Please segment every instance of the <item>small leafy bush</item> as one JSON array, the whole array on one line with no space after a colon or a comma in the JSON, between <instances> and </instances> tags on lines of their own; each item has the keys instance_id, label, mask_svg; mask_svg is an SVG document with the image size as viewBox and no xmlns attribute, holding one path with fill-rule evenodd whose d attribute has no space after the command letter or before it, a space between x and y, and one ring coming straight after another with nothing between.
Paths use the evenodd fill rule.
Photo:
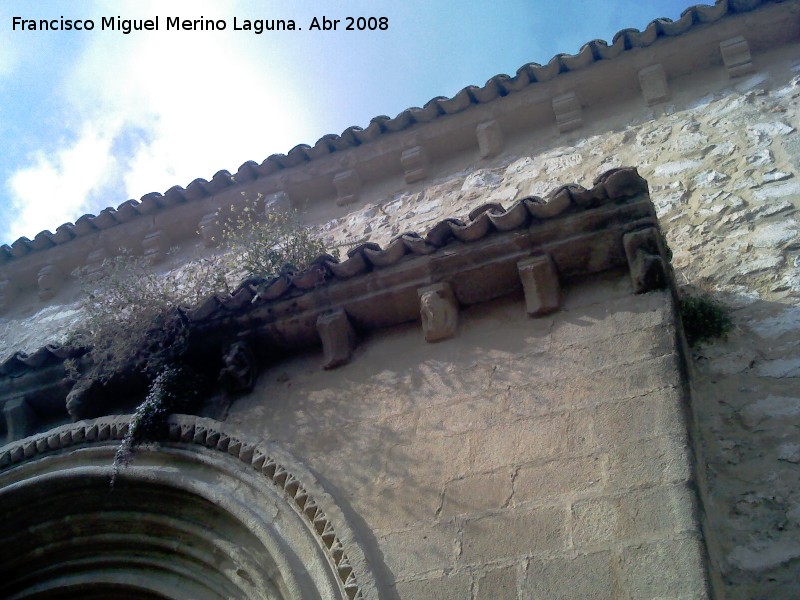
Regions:
<instances>
[{"instance_id":1,"label":"small leafy bush","mask_svg":"<svg viewBox=\"0 0 800 600\"><path fill-rule=\"evenodd\" d=\"M680 299L680 312L688 344L692 347L700 343L725 336L732 329L732 323L726 307L712 298L707 294L687 295Z\"/></svg>"},{"instance_id":2,"label":"small leafy bush","mask_svg":"<svg viewBox=\"0 0 800 600\"><path fill-rule=\"evenodd\" d=\"M90 274L84 270L77 272L84 292L84 316L80 325L71 335L67 344L88 348L91 378L104 383L124 369L131 368L144 371L154 377L163 366L173 361L182 352L186 334L174 310L176 306L196 304L211 293L223 292L228 289L223 262L220 258L205 259L163 274L156 274L145 257L124 254L105 261L98 272Z\"/></svg>"},{"instance_id":3,"label":"small leafy bush","mask_svg":"<svg viewBox=\"0 0 800 600\"><path fill-rule=\"evenodd\" d=\"M222 226L222 242L228 253L227 260L240 269L244 275L266 278L276 275L288 264L298 271L305 269L313 260L326 251L324 243L308 228L303 225L296 210L274 210L265 214L259 210L261 197L260 193L256 201L247 202L241 207L231 207L231 215L219 222Z\"/></svg>"}]
</instances>

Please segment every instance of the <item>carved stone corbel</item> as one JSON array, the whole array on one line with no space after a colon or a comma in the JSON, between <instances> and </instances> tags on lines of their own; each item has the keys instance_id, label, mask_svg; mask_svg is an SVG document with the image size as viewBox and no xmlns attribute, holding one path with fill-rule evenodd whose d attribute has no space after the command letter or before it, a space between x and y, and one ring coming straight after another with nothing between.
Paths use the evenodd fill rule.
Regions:
<instances>
[{"instance_id":1,"label":"carved stone corbel","mask_svg":"<svg viewBox=\"0 0 800 600\"><path fill-rule=\"evenodd\" d=\"M560 283L556 267L551 256L547 254L542 256L536 256L519 261L517 265L524 292L527 312L531 317L543 316L559 309L561 297Z\"/></svg>"},{"instance_id":2,"label":"carved stone corbel","mask_svg":"<svg viewBox=\"0 0 800 600\"><path fill-rule=\"evenodd\" d=\"M429 160L425 149L421 146L415 146L402 152L401 157L401 162L404 170L404 174L406 183L410 184L423 179L428 175Z\"/></svg>"},{"instance_id":3,"label":"carved stone corbel","mask_svg":"<svg viewBox=\"0 0 800 600\"><path fill-rule=\"evenodd\" d=\"M555 114L557 126L560 133L564 133L581 127L583 123L582 118L582 108L575 92L568 92L568 93L552 98L552 107Z\"/></svg>"},{"instance_id":4,"label":"carved stone corbel","mask_svg":"<svg viewBox=\"0 0 800 600\"><path fill-rule=\"evenodd\" d=\"M280 191L267 195L264 199L264 210L265 214L269 214L271 212L285 212L291 210L292 206L288 193L284 191Z\"/></svg>"},{"instance_id":5,"label":"carved stone corbel","mask_svg":"<svg viewBox=\"0 0 800 600\"><path fill-rule=\"evenodd\" d=\"M237 341L230 345L223 355L223 362L224 366L219 375L218 380L230 393L245 393L253 390L258 374L258 365L255 356L247 342Z\"/></svg>"},{"instance_id":6,"label":"carved stone corbel","mask_svg":"<svg viewBox=\"0 0 800 600\"><path fill-rule=\"evenodd\" d=\"M0 280L0 313L10 308L19 290L17 286L9 279Z\"/></svg>"},{"instance_id":7,"label":"carved stone corbel","mask_svg":"<svg viewBox=\"0 0 800 600\"><path fill-rule=\"evenodd\" d=\"M748 74L754 71L754 68L748 42L742 35L722 41L720 44L720 49L724 63L730 77L733 78Z\"/></svg>"},{"instance_id":8,"label":"carved stone corbel","mask_svg":"<svg viewBox=\"0 0 800 600\"><path fill-rule=\"evenodd\" d=\"M653 105L666 100L669 96L669 89L666 74L662 64L658 63L645 68L639 71L638 76L643 95L645 100L648 105Z\"/></svg>"},{"instance_id":9,"label":"carved stone corbel","mask_svg":"<svg viewBox=\"0 0 800 600\"><path fill-rule=\"evenodd\" d=\"M654 226L646 229L630 232L623 235L623 243L629 266L632 285L635 293L642 293L666 287L668 280L666 264L664 260L664 249L661 234Z\"/></svg>"},{"instance_id":10,"label":"carved stone corbel","mask_svg":"<svg viewBox=\"0 0 800 600\"><path fill-rule=\"evenodd\" d=\"M357 171L353 169L350 169L336 174L332 180L337 190L337 197L336 204L342 206L353 203L358 199L361 187L361 181Z\"/></svg>"},{"instance_id":11,"label":"carved stone corbel","mask_svg":"<svg viewBox=\"0 0 800 600\"><path fill-rule=\"evenodd\" d=\"M500 153L504 144L504 139L502 130L499 124L495 119L478 124L476 127L476 136L478 141L480 156L484 159L488 158Z\"/></svg>"},{"instance_id":12,"label":"carved stone corbel","mask_svg":"<svg viewBox=\"0 0 800 600\"><path fill-rule=\"evenodd\" d=\"M221 242L222 228L220 221L219 214L215 211L204 216L200 221L198 225L198 232L202 239L205 247L209 248L218 246Z\"/></svg>"},{"instance_id":13,"label":"carved stone corbel","mask_svg":"<svg viewBox=\"0 0 800 600\"><path fill-rule=\"evenodd\" d=\"M6 426L6 442L18 440L28 436L35 432L39 424L39 419L24 397L19 397L6 401L3 405L3 415Z\"/></svg>"},{"instance_id":14,"label":"carved stone corbel","mask_svg":"<svg viewBox=\"0 0 800 600\"><path fill-rule=\"evenodd\" d=\"M418 289L418 294L420 305L420 313L424 335L427 342L435 342L453 337L457 331L459 310L458 304L450 283L438 283Z\"/></svg>"},{"instance_id":15,"label":"carved stone corbel","mask_svg":"<svg viewBox=\"0 0 800 600\"><path fill-rule=\"evenodd\" d=\"M37 281L39 290L38 295L41 300L48 300L55 296L64 279L64 275L56 265L50 264L43 267L38 274Z\"/></svg>"},{"instance_id":16,"label":"carved stone corbel","mask_svg":"<svg viewBox=\"0 0 800 600\"><path fill-rule=\"evenodd\" d=\"M331 369L345 364L349 362L355 347L355 333L344 310L339 309L332 312L320 315L317 320L316 327L322 342L324 359L323 358L323 369Z\"/></svg>"},{"instance_id":17,"label":"carved stone corbel","mask_svg":"<svg viewBox=\"0 0 800 600\"><path fill-rule=\"evenodd\" d=\"M142 246L144 250L144 256L150 264L157 264L165 258L168 247L168 242L166 234L162 230L158 230L146 235L142 241Z\"/></svg>"}]
</instances>

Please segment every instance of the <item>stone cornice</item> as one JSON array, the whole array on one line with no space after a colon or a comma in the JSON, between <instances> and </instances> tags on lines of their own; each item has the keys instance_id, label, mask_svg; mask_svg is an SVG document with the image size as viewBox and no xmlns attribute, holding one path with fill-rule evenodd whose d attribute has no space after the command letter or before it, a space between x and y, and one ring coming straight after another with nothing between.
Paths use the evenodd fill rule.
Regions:
<instances>
[{"instance_id":1,"label":"stone cornice","mask_svg":"<svg viewBox=\"0 0 800 600\"><path fill-rule=\"evenodd\" d=\"M562 284L611 269L628 269L635 293L666 286L668 282L667 262L647 184L632 167L605 172L590 190L574 185L560 187L546 201L530 197L505 210L494 204L474 210L469 220L446 219L433 226L424 236L404 233L383 249L373 243L359 246L341 263L323 255L304 272L261 280L246 280L231 295L210 297L198 305L178 309L192 339L201 341L203 354L224 365L220 380L229 380L238 391L252 387L264 358L274 352L323 346L323 368L334 368L349 361L359 332L421 319L426 341L437 341L455 335L460 307L504 296L523 288L527 313L536 317L558 309ZM52 345L31 355L17 354L0 364L1 395L8 439L19 438L66 419L98 416L119 410L131 392L97 394L79 384L71 390L62 365L67 353Z\"/></svg>"},{"instance_id":2,"label":"stone cornice","mask_svg":"<svg viewBox=\"0 0 800 600\"><path fill-rule=\"evenodd\" d=\"M194 240L217 208L239 200L242 191L281 195L284 201L311 206L326 202L346 204L360 200L368 190L384 184L399 187L427 178L451 157L466 155L468 160L490 159L502 154L512 140L534 134L556 135L583 127L594 110L640 94L642 105L659 104L670 97L670 80L685 74L723 66L732 78L753 70L751 54L797 40L800 32L800 3L796 0L722 0L711 6L689 7L678 21L655 20L643 31L621 30L609 45L601 41L588 42L577 55L557 55L546 65L524 65L513 78L499 74L482 87L469 86L451 98L434 98L422 108L410 108L394 118L376 117L367 128L349 128L340 136L326 135L312 147L299 145L285 155L273 155L260 164L245 162L234 175L222 170L209 181L197 179L185 189L177 185L163 194L154 193L63 225L53 233L45 231L0 247L0 310L10 305L18 293L36 291L45 301L55 295L72 270L114 254L120 246L157 257L167 248Z\"/></svg>"}]
</instances>

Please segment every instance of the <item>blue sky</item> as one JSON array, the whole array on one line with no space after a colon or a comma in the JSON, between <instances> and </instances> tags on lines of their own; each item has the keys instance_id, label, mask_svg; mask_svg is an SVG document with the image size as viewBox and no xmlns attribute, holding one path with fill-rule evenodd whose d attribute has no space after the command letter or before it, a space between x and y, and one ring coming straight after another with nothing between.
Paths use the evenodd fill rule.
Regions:
<instances>
[{"instance_id":1,"label":"blue sky","mask_svg":"<svg viewBox=\"0 0 800 600\"><path fill-rule=\"evenodd\" d=\"M393 115L440 95L451 96L470 83L480 85L497 73L513 74L527 62L545 63L558 52L576 53L582 44L595 38L610 40L622 27L644 28L654 17L678 18L688 0L497 0L493 2L434 0L381 2L365 0L174 0L58 1L2 0L0 12L0 244L35 234L132 198L228 170L233 172L246 160L261 160L353 125L366 126L374 115ZM93 31L13 31L14 16L26 19L92 19L96 25ZM103 16L136 19L159 17L159 30L129 33L100 29ZM246 19L293 19L301 31L265 32L233 31L234 17L240 25ZM225 19L226 31L166 31L167 17L195 18ZM388 17L387 31L344 31L347 16ZM311 18L341 19L336 31L310 31Z\"/></svg>"}]
</instances>

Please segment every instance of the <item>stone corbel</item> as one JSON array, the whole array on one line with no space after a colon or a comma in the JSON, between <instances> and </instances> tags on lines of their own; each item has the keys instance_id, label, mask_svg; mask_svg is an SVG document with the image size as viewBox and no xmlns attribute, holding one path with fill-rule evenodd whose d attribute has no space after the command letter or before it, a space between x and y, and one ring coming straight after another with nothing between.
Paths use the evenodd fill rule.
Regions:
<instances>
[{"instance_id":1,"label":"stone corbel","mask_svg":"<svg viewBox=\"0 0 800 600\"><path fill-rule=\"evenodd\" d=\"M634 293L642 293L666 287L668 282L667 269L664 259L664 249L661 234L654 226L646 229L630 232L623 235L623 243L630 271L631 280Z\"/></svg>"},{"instance_id":2,"label":"stone corbel","mask_svg":"<svg viewBox=\"0 0 800 600\"><path fill-rule=\"evenodd\" d=\"M220 372L218 379L229 392L236 393L245 393L253 390L258 374L258 363L248 343L244 341L237 341L230 345L223 355L223 368Z\"/></svg>"},{"instance_id":3,"label":"stone corbel","mask_svg":"<svg viewBox=\"0 0 800 600\"><path fill-rule=\"evenodd\" d=\"M484 159L491 157L500 153L504 144L504 139L502 130L499 124L495 119L478 124L476 127L476 136L478 141L480 156Z\"/></svg>"},{"instance_id":4,"label":"stone corbel","mask_svg":"<svg viewBox=\"0 0 800 600\"><path fill-rule=\"evenodd\" d=\"M350 169L339 173L334 176L333 182L337 190L337 197L336 204L342 206L353 203L358 199L361 187L361 181L357 171L353 169Z\"/></svg>"},{"instance_id":5,"label":"stone corbel","mask_svg":"<svg viewBox=\"0 0 800 600\"><path fill-rule=\"evenodd\" d=\"M558 128L560 133L565 133L578 128L582 126L582 108L575 92L568 92L568 93L552 98L552 105L555 115Z\"/></svg>"},{"instance_id":6,"label":"stone corbel","mask_svg":"<svg viewBox=\"0 0 800 600\"><path fill-rule=\"evenodd\" d=\"M435 284L418 289L418 295L420 303L420 314L426 342L436 342L453 337L457 331L459 310L458 303L450 284L445 282Z\"/></svg>"},{"instance_id":7,"label":"stone corbel","mask_svg":"<svg viewBox=\"0 0 800 600\"><path fill-rule=\"evenodd\" d=\"M720 44L720 49L723 61L730 77L733 78L748 74L754 71L749 45L742 35L722 41Z\"/></svg>"},{"instance_id":8,"label":"stone corbel","mask_svg":"<svg viewBox=\"0 0 800 600\"><path fill-rule=\"evenodd\" d=\"M35 432L39 424L39 419L24 397L7 400L3 405L3 416L6 426L6 443L24 438Z\"/></svg>"},{"instance_id":9,"label":"stone corbel","mask_svg":"<svg viewBox=\"0 0 800 600\"><path fill-rule=\"evenodd\" d=\"M335 311L320 315L317 320L316 327L322 342L324 359L323 358L323 369L331 369L348 363L355 347L355 333L344 310L339 309Z\"/></svg>"},{"instance_id":10,"label":"stone corbel","mask_svg":"<svg viewBox=\"0 0 800 600\"><path fill-rule=\"evenodd\" d=\"M426 150L421 146L415 146L402 152L401 157L401 161L404 171L405 180L407 185L423 179L428 176L429 159Z\"/></svg>"},{"instance_id":11,"label":"stone corbel","mask_svg":"<svg viewBox=\"0 0 800 600\"><path fill-rule=\"evenodd\" d=\"M551 256L547 255L536 256L519 261L517 265L524 292L527 312L530 316L536 317L546 315L559 309L561 297L560 283L556 267Z\"/></svg>"},{"instance_id":12,"label":"stone corbel","mask_svg":"<svg viewBox=\"0 0 800 600\"><path fill-rule=\"evenodd\" d=\"M0 280L0 312L7 310L10 308L19 291L17 286L9 279Z\"/></svg>"},{"instance_id":13,"label":"stone corbel","mask_svg":"<svg viewBox=\"0 0 800 600\"><path fill-rule=\"evenodd\" d=\"M167 237L163 230L160 230L147 234L142 241L142 246L144 250L144 256L150 264L157 264L165 258L168 247Z\"/></svg>"},{"instance_id":14,"label":"stone corbel","mask_svg":"<svg viewBox=\"0 0 800 600\"><path fill-rule=\"evenodd\" d=\"M46 301L54 297L64 280L64 275L56 265L49 264L42 267L38 274L37 280L39 291L38 293L40 300Z\"/></svg>"},{"instance_id":15,"label":"stone corbel","mask_svg":"<svg viewBox=\"0 0 800 600\"><path fill-rule=\"evenodd\" d=\"M669 89L666 74L662 64L658 63L645 68L639 71L638 76L644 98L647 104L651 106L665 100L669 97Z\"/></svg>"},{"instance_id":16,"label":"stone corbel","mask_svg":"<svg viewBox=\"0 0 800 600\"><path fill-rule=\"evenodd\" d=\"M216 211L203 216L198 225L198 232L202 239L205 247L209 248L218 246L221 242L222 228L219 215Z\"/></svg>"}]
</instances>

